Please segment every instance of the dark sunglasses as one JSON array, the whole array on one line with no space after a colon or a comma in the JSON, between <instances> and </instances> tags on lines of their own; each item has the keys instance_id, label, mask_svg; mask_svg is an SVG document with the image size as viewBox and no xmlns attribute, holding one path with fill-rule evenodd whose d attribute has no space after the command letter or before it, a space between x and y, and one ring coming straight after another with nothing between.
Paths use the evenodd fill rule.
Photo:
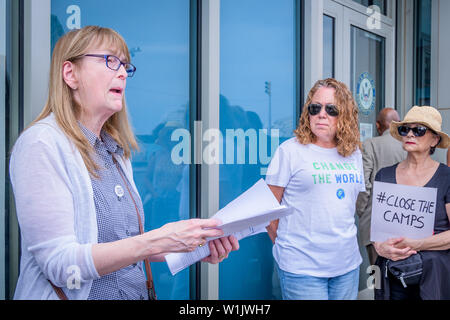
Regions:
<instances>
[{"instance_id":1,"label":"dark sunglasses","mask_svg":"<svg viewBox=\"0 0 450 320\"><path fill-rule=\"evenodd\" d=\"M404 125L403 126L399 126L398 129L397 129L400 136L404 137L408 135L409 131L412 131L415 137L421 137L425 135L427 130L430 130L426 127L422 126L413 127L409 127Z\"/></svg>"},{"instance_id":2,"label":"dark sunglasses","mask_svg":"<svg viewBox=\"0 0 450 320\"><path fill-rule=\"evenodd\" d=\"M321 112L323 105L318 103L313 103L308 106L308 110L309 114L313 116L318 114ZM331 104L326 104L325 106L325 110L328 115L334 117L338 116L339 114L338 108L335 105Z\"/></svg>"}]
</instances>

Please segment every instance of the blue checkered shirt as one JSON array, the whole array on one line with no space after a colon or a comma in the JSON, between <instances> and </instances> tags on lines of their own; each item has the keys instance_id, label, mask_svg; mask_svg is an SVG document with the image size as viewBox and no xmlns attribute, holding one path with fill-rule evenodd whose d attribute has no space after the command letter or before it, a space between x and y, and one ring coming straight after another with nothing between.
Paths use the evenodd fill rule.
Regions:
<instances>
[{"instance_id":1,"label":"blue checkered shirt","mask_svg":"<svg viewBox=\"0 0 450 320\"><path fill-rule=\"evenodd\" d=\"M98 225L98 243L106 243L120 240L139 235L139 226L135 206L113 160L112 155L116 157L123 156L123 150L110 135L102 130L100 140L96 135L79 123L81 130L95 150L96 162L100 168L97 172L99 179L91 177ZM146 286L146 279L142 261L104 276L94 281L89 295L88 300L145 300L149 298ZM140 199L127 180L128 187L138 207L142 222L144 226L143 206ZM120 197L116 194L117 186L121 186L123 195ZM126 179L123 170L121 175Z\"/></svg>"}]
</instances>

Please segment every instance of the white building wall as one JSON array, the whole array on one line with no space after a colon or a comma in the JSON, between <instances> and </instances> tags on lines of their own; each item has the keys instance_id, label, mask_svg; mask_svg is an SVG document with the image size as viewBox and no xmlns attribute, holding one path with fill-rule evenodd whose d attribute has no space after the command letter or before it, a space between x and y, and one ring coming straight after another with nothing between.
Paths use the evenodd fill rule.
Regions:
<instances>
[{"instance_id":1,"label":"white building wall","mask_svg":"<svg viewBox=\"0 0 450 320\"><path fill-rule=\"evenodd\" d=\"M48 91L49 73L51 56L50 43L51 28L50 23L51 0L41 0L37 1L29 0L24 1L25 8L24 13L24 72L24 104L25 126L35 119L41 111L46 103Z\"/></svg>"},{"instance_id":2,"label":"white building wall","mask_svg":"<svg viewBox=\"0 0 450 320\"><path fill-rule=\"evenodd\" d=\"M432 7L432 67L431 81L432 93L432 105L438 108L443 118L443 131L450 135L450 58L449 54L450 50L450 38L448 34L450 27L450 1L446 0L433 0ZM437 149L435 159L441 162L445 163L447 150Z\"/></svg>"}]
</instances>

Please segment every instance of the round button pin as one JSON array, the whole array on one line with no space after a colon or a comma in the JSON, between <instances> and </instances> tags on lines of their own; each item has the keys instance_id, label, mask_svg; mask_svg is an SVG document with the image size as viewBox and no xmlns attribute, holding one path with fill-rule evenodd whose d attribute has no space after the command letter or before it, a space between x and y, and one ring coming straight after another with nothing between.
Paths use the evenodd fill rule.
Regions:
<instances>
[{"instance_id":1,"label":"round button pin","mask_svg":"<svg viewBox=\"0 0 450 320\"><path fill-rule=\"evenodd\" d=\"M123 186L117 185L116 185L114 189L115 193L119 198L123 197L124 193L124 191L122 187Z\"/></svg>"}]
</instances>

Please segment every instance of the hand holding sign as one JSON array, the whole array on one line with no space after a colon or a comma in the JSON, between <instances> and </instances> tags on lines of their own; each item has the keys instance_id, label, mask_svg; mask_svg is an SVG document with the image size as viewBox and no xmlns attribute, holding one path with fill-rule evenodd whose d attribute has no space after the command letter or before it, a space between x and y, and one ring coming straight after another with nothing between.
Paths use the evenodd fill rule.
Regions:
<instances>
[{"instance_id":1,"label":"hand holding sign","mask_svg":"<svg viewBox=\"0 0 450 320\"><path fill-rule=\"evenodd\" d=\"M396 239L390 239L383 242L374 242L374 246L376 250L379 255L394 261L402 260L408 258L410 255L418 253L410 247L404 244L406 238L398 238Z\"/></svg>"},{"instance_id":2,"label":"hand holding sign","mask_svg":"<svg viewBox=\"0 0 450 320\"><path fill-rule=\"evenodd\" d=\"M413 239L422 239L433 235L437 193L437 188L428 188L386 183L375 181L373 191L374 193L372 205L371 230L371 242L382 242L389 239L401 237L405 237Z\"/></svg>"}]
</instances>

